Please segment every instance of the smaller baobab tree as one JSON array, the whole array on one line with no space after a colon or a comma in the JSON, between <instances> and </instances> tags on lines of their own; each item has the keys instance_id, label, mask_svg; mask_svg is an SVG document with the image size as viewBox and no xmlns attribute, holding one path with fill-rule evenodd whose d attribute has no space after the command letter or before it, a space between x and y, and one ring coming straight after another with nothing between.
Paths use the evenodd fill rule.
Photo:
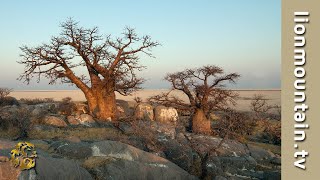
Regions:
<instances>
[{"instance_id":1,"label":"smaller baobab tree","mask_svg":"<svg viewBox=\"0 0 320 180\"><path fill-rule=\"evenodd\" d=\"M159 45L159 43L152 40L150 36L140 36L131 28L125 28L121 38L113 38L109 35L104 37L99 32L97 27L91 28L86 28L79 26L72 18L61 24L61 31L60 35L52 37L50 42L35 47L25 46L20 47L22 53L21 55L22 59L19 63L24 65L25 69L19 79L29 83L32 78L37 77L39 82L41 76L50 80L50 85L58 82L76 85L84 94L88 102L90 113L103 121L112 119L116 119L116 101L115 92L126 95L139 88L145 79L137 77L136 71L141 71L145 67L139 63L139 58L142 53L152 58L151 49Z\"/></svg>"},{"instance_id":2,"label":"smaller baobab tree","mask_svg":"<svg viewBox=\"0 0 320 180\"><path fill-rule=\"evenodd\" d=\"M235 105L235 98L237 97L237 93L234 92L225 88L226 82L230 83L234 83L241 76L236 73L225 74L223 69L217 66L209 65L194 69L187 69L183 71L170 74L165 76L165 80L169 81L173 89L167 93L160 94L149 98L150 103L156 103L161 104L167 106L172 106L178 109L190 111L192 114L192 131L196 133L204 133L206 134L211 133L211 124L209 118L209 114L214 111L219 110L223 110L231 104ZM189 102L184 101L178 97L171 94L172 90L177 90L182 92L189 98Z\"/></svg>"}]
</instances>

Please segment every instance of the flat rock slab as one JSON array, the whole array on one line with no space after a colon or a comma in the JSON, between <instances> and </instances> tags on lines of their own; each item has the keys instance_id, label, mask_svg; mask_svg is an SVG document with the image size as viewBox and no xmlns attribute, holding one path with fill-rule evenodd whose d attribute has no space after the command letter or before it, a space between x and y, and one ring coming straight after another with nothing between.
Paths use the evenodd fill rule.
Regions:
<instances>
[{"instance_id":1,"label":"flat rock slab","mask_svg":"<svg viewBox=\"0 0 320 180\"><path fill-rule=\"evenodd\" d=\"M144 163L135 161L131 161L120 159L122 160L112 161L101 166L95 168L90 171L95 173L97 179L114 179L121 180L134 179L163 180L169 180L173 179L178 180L185 180L198 179L192 176L187 173L182 171L178 171L165 164L161 163L160 164L156 163Z\"/></svg>"},{"instance_id":2,"label":"flat rock slab","mask_svg":"<svg viewBox=\"0 0 320 180\"><path fill-rule=\"evenodd\" d=\"M36 161L36 165L35 169L37 173L36 175L37 179L46 180L56 179L67 180L77 180L82 179L89 180L93 179L87 170L86 170L82 167L76 162L71 160L62 159L47 157L39 156Z\"/></svg>"},{"instance_id":3,"label":"flat rock slab","mask_svg":"<svg viewBox=\"0 0 320 180\"><path fill-rule=\"evenodd\" d=\"M66 141L55 141L57 142L53 142L50 146L50 150L51 150L57 154L62 155L60 156L66 157L72 159L83 159L92 156L92 152L91 145L88 143L83 142L79 143L70 142Z\"/></svg>"},{"instance_id":4,"label":"flat rock slab","mask_svg":"<svg viewBox=\"0 0 320 180\"><path fill-rule=\"evenodd\" d=\"M178 179L197 179L175 164L165 159L150 153L141 150L126 144L121 143L113 141L102 141L98 142L92 143L93 156L98 157L107 157L117 159L116 161L109 161L106 164L92 169L97 173L98 177L113 177L110 179Z\"/></svg>"}]
</instances>

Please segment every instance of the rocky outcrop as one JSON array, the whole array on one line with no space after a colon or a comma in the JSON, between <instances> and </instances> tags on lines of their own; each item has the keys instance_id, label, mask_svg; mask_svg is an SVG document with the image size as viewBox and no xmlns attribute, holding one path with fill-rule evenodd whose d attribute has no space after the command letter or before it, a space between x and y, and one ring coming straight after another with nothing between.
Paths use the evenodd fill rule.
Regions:
<instances>
[{"instance_id":1,"label":"rocky outcrop","mask_svg":"<svg viewBox=\"0 0 320 180\"><path fill-rule=\"evenodd\" d=\"M66 157L70 159L85 159L83 166L93 175L95 179L197 179L185 171L175 164L165 159L150 153L141 150L129 145L114 141L103 141L91 143L84 143L86 142L76 143L59 141L51 144L50 150L63 157Z\"/></svg>"},{"instance_id":2,"label":"rocky outcrop","mask_svg":"<svg viewBox=\"0 0 320 180\"><path fill-rule=\"evenodd\" d=\"M164 147L163 151L165 155L166 158L176 164L180 167L189 172L191 170L193 163L193 151L191 147L189 146L185 146L175 140L172 140L163 142L162 143Z\"/></svg>"},{"instance_id":3,"label":"rocky outcrop","mask_svg":"<svg viewBox=\"0 0 320 180\"><path fill-rule=\"evenodd\" d=\"M142 104L138 104L135 110L135 111L134 115L135 119L140 120L154 120L154 117L153 106L149 104L143 103Z\"/></svg>"},{"instance_id":4,"label":"rocky outcrop","mask_svg":"<svg viewBox=\"0 0 320 180\"><path fill-rule=\"evenodd\" d=\"M10 161L0 162L0 179L16 180L17 179L21 180L28 179L32 180L41 179L71 179L75 180L80 179L86 179L90 180L93 179L88 171L82 167L81 168L80 163L73 160L64 159L58 158L53 158L52 155L47 152L44 152L44 145L47 145L47 143L43 141L39 140L32 140L31 143L35 144L38 156L36 159L36 167L29 170L20 171L19 167L15 169ZM5 140L0 140L0 144L6 144L5 150L0 148L0 154L8 158L10 154L11 149L15 147L16 142L9 141Z\"/></svg>"},{"instance_id":5,"label":"rocky outcrop","mask_svg":"<svg viewBox=\"0 0 320 180\"><path fill-rule=\"evenodd\" d=\"M176 122L178 119L178 113L176 109L172 107L158 106L154 109L155 119L157 121L163 123L176 123Z\"/></svg>"},{"instance_id":6,"label":"rocky outcrop","mask_svg":"<svg viewBox=\"0 0 320 180\"><path fill-rule=\"evenodd\" d=\"M32 113L31 111L31 115L34 117L37 117L45 115L52 113L55 113L56 112L57 104L53 103L40 103L42 104L38 104L31 107L33 107Z\"/></svg>"},{"instance_id":7,"label":"rocky outcrop","mask_svg":"<svg viewBox=\"0 0 320 180\"><path fill-rule=\"evenodd\" d=\"M57 158L53 158L49 156L45 156L39 155L39 156L36 161L36 165L34 169L26 170L21 173L19 177L19 179L23 180L24 179L50 179L73 180L82 179L91 180L93 179L89 172L87 170L80 166L80 164L74 161L65 159Z\"/></svg>"},{"instance_id":8,"label":"rocky outcrop","mask_svg":"<svg viewBox=\"0 0 320 180\"><path fill-rule=\"evenodd\" d=\"M215 154L219 156L234 156L234 157L247 155L249 152L247 146L237 141L231 140L226 140L222 143L220 148L217 148L222 139L222 138L215 137L202 135L197 135L189 133L186 133L186 137L187 137L191 144L196 144L196 146L193 146L193 149L202 156L206 155L205 154L213 149L216 149Z\"/></svg>"},{"instance_id":9,"label":"rocky outcrop","mask_svg":"<svg viewBox=\"0 0 320 180\"><path fill-rule=\"evenodd\" d=\"M271 152L253 145L248 145L248 148L250 152L250 155L255 159L260 162L265 161L269 161L275 157L275 155Z\"/></svg>"},{"instance_id":10,"label":"rocky outcrop","mask_svg":"<svg viewBox=\"0 0 320 180\"><path fill-rule=\"evenodd\" d=\"M110 158L102 166L100 163L100 166L91 168L90 172L94 172L96 175L96 177L109 177L112 179L182 179L197 179L196 177L192 176L178 166L171 162L165 159L155 155L143 151L128 145L121 143L113 141L101 141L101 142L92 143L93 157L99 157Z\"/></svg>"}]
</instances>

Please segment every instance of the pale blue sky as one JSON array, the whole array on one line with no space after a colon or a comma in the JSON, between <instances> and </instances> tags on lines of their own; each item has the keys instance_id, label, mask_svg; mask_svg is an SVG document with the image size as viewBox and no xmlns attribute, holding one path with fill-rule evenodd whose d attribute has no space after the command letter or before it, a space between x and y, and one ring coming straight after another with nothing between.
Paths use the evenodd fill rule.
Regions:
<instances>
[{"instance_id":1,"label":"pale blue sky","mask_svg":"<svg viewBox=\"0 0 320 180\"><path fill-rule=\"evenodd\" d=\"M0 72L0 87L8 87L16 89L62 89L71 87L63 85L50 86L45 79L39 84L34 82L27 86L16 79L23 70L23 66L18 63L21 45L36 45L50 41L50 37L59 33L59 24L71 16L85 27L99 26L101 33L106 34L120 35L125 26L135 27L139 35L149 34L163 45L153 50L156 59L142 57L141 62L148 68L139 74L149 80L143 86L150 89L162 88L169 88L168 84L161 79L168 72L173 72L188 68L211 64L221 66L228 72L237 72L242 75L241 79L231 88L280 89L281 15L281 0L266 0L262 1L254 0L201 0L197 1L191 0L132 1L128 0L118 1L89 1L79 0L75 1L67 0L44 1L36 0L22 1L8 0L1 2L0 9L0 59L1 63Z\"/></svg>"}]
</instances>

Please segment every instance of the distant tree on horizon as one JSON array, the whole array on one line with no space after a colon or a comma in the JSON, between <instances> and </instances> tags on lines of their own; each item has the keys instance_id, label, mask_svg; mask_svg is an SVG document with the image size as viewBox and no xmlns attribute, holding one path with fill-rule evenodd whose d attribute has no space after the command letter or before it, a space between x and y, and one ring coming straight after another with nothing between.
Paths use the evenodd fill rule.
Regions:
<instances>
[{"instance_id":1,"label":"distant tree on horizon","mask_svg":"<svg viewBox=\"0 0 320 180\"><path fill-rule=\"evenodd\" d=\"M234 83L241 76L236 73L224 74L224 70L217 66L212 65L208 65L199 68L193 69L187 69L180 72L170 73L165 76L165 80L166 80L171 84L172 90L177 90L183 92L188 98L190 102L185 102L178 97L169 94L173 91L150 97L149 102L161 104L167 106L172 106L178 109L184 110L191 111L192 115L192 131L196 133L204 133L206 134L211 133L211 124L209 118L210 112L218 110L223 110L227 108L230 103L235 105L235 99L238 95L235 91L229 90L225 88L225 82Z\"/></svg>"},{"instance_id":2,"label":"distant tree on horizon","mask_svg":"<svg viewBox=\"0 0 320 180\"><path fill-rule=\"evenodd\" d=\"M77 22L70 19L61 24L62 31L59 36L52 37L50 42L36 47L24 46L20 47L22 54L22 59L19 63L24 65L25 69L18 80L23 80L29 84L30 80L36 76L39 82L42 75L50 80L49 84L54 84L59 80L63 83L70 83L76 85L84 94L88 102L90 113L101 120L115 120L116 106L115 91L123 95L127 95L138 89L145 79L137 77L136 71L140 71L146 67L139 63L139 54L145 54L152 58L151 49L161 44L152 40L150 36L145 36L139 37L136 33L134 29L125 27L122 38L113 38L109 35L105 38L99 34L97 27L91 28L87 28L79 27ZM80 66L86 68L86 74L80 75L75 74Z\"/></svg>"}]
</instances>

